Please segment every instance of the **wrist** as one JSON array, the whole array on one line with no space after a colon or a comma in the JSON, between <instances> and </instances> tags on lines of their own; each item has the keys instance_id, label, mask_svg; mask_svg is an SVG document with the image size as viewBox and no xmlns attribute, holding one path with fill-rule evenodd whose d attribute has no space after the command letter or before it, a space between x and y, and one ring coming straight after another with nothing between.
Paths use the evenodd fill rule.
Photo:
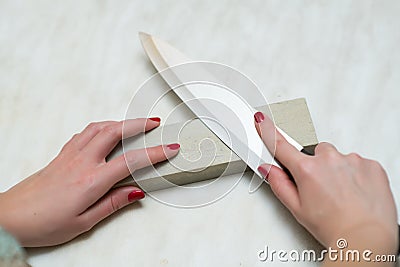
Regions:
<instances>
[{"instance_id":1,"label":"wrist","mask_svg":"<svg viewBox=\"0 0 400 267\"><path fill-rule=\"evenodd\" d=\"M5 196L6 192L0 192L0 227L3 227L4 229L6 223L5 221L8 216L7 205Z\"/></svg>"},{"instance_id":2,"label":"wrist","mask_svg":"<svg viewBox=\"0 0 400 267\"><path fill-rule=\"evenodd\" d=\"M397 224L394 231L386 226L379 223L363 223L365 224L358 225L342 233L336 240L332 240L329 244L329 248L337 250L339 255L343 255L345 262L334 262L330 259L325 258L324 266L362 266L366 265L377 266L394 266L396 259L399 239L398 239ZM359 261L351 261L352 255L359 256ZM347 261L346 257L351 259Z\"/></svg>"},{"instance_id":3,"label":"wrist","mask_svg":"<svg viewBox=\"0 0 400 267\"><path fill-rule=\"evenodd\" d=\"M11 219L15 217L12 214L12 209L15 208L13 205L10 205L8 197L7 191L0 193L0 227L2 228L15 237L15 232L13 228L14 224L16 223Z\"/></svg>"},{"instance_id":4,"label":"wrist","mask_svg":"<svg viewBox=\"0 0 400 267\"><path fill-rule=\"evenodd\" d=\"M378 223L369 223L367 224L359 225L359 226L344 234L344 235L348 237L350 241L353 241L355 247L366 248L370 247L372 249L383 252L394 254L397 252L398 242L397 225L390 229Z\"/></svg>"}]
</instances>

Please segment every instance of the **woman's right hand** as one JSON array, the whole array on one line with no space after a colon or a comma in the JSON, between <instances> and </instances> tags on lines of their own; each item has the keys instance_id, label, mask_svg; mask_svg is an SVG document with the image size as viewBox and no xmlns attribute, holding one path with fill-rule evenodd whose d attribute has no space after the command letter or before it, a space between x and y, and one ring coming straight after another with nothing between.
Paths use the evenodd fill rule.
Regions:
<instances>
[{"instance_id":1,"label":"woman's right hand","mask_svg":"<svg viewBox=\"0 0 400 267\"><path fill-rule=\"evenodd\" d=\"M258 111L254 116L256 127L265 144L279 162L288 169L294 180L292 180L286 172L277 167L263 164L259 167L259 171L265 175L275 195L291 212L298 221L325 247L337 248L336 243L338 239L346 239L348 243L348 248L368 249L376 253L396 254L399 242L398 237L397 214L394 200L386 173L378 162L366 159L354 153L347 155L340 154L335 147L328 143L320 143L315 150L315 156L308 156L295 149L276 129L272 121Z\"/></svg>"}]
</instances>

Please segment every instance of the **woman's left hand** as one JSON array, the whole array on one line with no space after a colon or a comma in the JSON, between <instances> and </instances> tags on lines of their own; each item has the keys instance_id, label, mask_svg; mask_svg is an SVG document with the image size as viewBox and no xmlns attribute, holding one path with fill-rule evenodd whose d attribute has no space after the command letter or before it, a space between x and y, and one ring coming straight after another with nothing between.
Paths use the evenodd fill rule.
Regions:
<instances>
[{"instance_id":1,"label":"woman's left hand","mask_svg":"<svg viewBox=\"0 0 400 267\"><path fill-rule=\"evenodd\" d=\"M122 138L122 132L124 126L124 138L132 136L159 126L159 118L146 119L142 118L119 122L109 121L89 124L81 133L74 135L70 141L64 146L58 156L45 167L5 192L0 194L0 225L17 238L23 246L50 246L66 242L87 231L99 222L121 208L144 197L144 192L138 188L131 186L127 186L111 190L113 185L130 174L129 170L135 170L159 162L176 155L180 149L178 144L153 147L130 151L125 154L108 162L105 159Z\"/></svg>"}]
</instances>

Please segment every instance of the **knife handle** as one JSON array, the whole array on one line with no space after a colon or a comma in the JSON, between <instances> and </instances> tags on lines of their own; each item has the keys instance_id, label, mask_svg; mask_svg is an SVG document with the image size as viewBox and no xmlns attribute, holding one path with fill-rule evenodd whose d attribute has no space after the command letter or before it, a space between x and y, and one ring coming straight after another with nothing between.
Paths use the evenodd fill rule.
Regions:
<instances>
[{"instance_id":1,"label":"knife handle","mask_svg":"<svg viewBox=\"0 0 400 267\"><path fill-rule=\"evenodd\" d=\"M301 152L307 155L314 156L314 151L310 151L305 149L304 147L300 152Z\"/></svg>"}]
</instances>

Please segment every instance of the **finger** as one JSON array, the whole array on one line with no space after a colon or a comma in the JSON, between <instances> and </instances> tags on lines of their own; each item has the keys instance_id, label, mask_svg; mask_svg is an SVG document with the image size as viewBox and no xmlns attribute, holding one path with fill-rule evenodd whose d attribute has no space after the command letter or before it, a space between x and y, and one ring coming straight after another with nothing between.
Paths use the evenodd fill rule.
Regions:
<instances>
[{"instance_id":1,"label":"finger","mask_svg":"<svg viewBox=\"0 0 400 267\"><path fill-rule=\"evenodd\" d=\"M152 129L160 125L160 121L159 118L141 118L137 119L133 119L114 123L106 126L89 142L85 148L85 151L92 155L99 160L103 160L112 150L118 143L123 138L127 138Z\"/></svg>"},{"instance_id":2,"label":"finger","mask_svg":"<svg viewBox=\"0 0 400 267\"><path fill-rule=\"evenodd\" d=\"M95 186L97 192L93 191L96 196L101 195L108 191L114 184L130 175L134 171L157 163L173 157L178 154L180 148L179 144L169 144L129 151L123 155L116 158L103 165L99 170L101 174L101 178L96 181L99 184Z\"/></svg>"},{"instance_id":3,"label":"finger","mask_svg":"<svg viewBox=\"0 0 400 267\"><path fill-rule=\"evenodd\" d=\"M112 190L103 197L92 206L80 215L78 218L84 227L86 231L98 223L118 210L126 206L131 203L144 198L145 196L144 192L140 189L136 187L131 186L127 186Z\"/></svg>"},{"instance_id":4,"label":"finger","mask_svg":"<svg viewBox=\"0 0 400 267\"><path fill-rule=\"evenodd\" d=\"M277 131L275 126L271 119L263 114L262 112L258 112L253 115L254 117L257 130L264 143L272 155L282 164L287 168L291 170L296 168L298 162L307 156L300 152L292 145Z\"/></svg>"},{"instance_id":5,"label":"finger","mask_svg":"<svg viewBox=\"0 0 400 267\"><path fill-rule=\"evenodd\" d=\"M316 146L314 152L315 150L315 155L327 153L332 152L338 152L338 151L335 146L329 143L325 142L321 142Z\"/></svg>"},{"instance_id":6,"label":"finger","mask_svg":"<svg viewBox=\"0 0 400 267\"><path fill-rule=\"evenodd\" d=\"M275 166L267 164L263 164L257 169L262 173L269 184L273 192L280 201L293 213L297 213L300 207L300 201L299 194L297 188L293 182L285 172L281 169Z\"/></svg>"},{"instance_id":7,"label":"finger","mask_svg":"<svg viewBox=\"0 0 400 267\"><path fill-rule=\"evenodd\" d=\"M70 148L78 150L80 150L95 136L106 126L117 122L111 121L105 121L101 122L95 122L91 123L87 126L85 128L82 132L79 133L74 135L64 146L62 150L66 151Z\"/></svg>"}]
</instances>

